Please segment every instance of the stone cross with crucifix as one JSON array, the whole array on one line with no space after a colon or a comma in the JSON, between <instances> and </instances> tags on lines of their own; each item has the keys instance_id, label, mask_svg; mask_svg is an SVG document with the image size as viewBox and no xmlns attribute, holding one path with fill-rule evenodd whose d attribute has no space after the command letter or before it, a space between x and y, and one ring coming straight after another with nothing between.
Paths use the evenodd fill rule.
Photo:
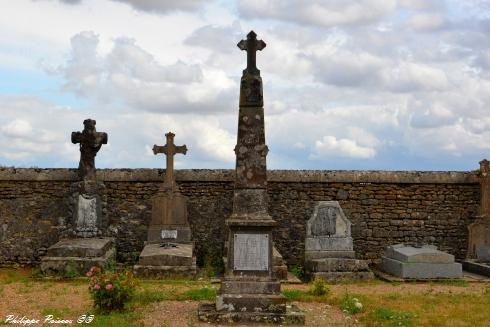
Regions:
<instances>
[{"instance_id":1,"label":"stone cross with crucifix","mask_svg":"<svg viewBox=\"0 0 490 327\"><path fill-rule=\"evenodd\" d=\"M257 40L255 31L251 31L247 36L247 40L242 40L236 45L242 50L247 51L247 66L243 73L241 80L240 95L240 106L257 107L263 107L263 95L262 80L260 76L260 71L256 66L256 51L264 49L266 46L265 42L261 40Z\"/></svg>"},{"instance_id":2,"label":"stone cross with crucifix","mask_svg":"<svg viewBox=\"0 0 490 327\"><path fill-rule=\"evenodd\" d=\"M91 119L87 119L83 121L84 129L82 132L72 132L71 137L71 141L75 144L79 143L81 155L79 165L79 175L82 180L95 180L95 156L103 144L107 144L108 138L107 133L103 132L97 132L95 127L96 121Z\"/></svg>"},{"instance_id":3,"label":"stone cross with crucifix","mask_svg":"<svg viewBox=\"0 0 490 327\"><path fill-rule=\"evenodd\" d=\"M174 174L174 158L173 160L174 155L180 153L185 155L187 153L187 149L186 145L178 146L174 145L174 140L175 134L171 132L165 134L167 142L166 145L162 146L154 145L152 150L155 155L162 153L166 155L166 170L164 184L163 188L169 188L174 191L175 186L175 182L173 172Z\"/></svg>"}]
</instances>

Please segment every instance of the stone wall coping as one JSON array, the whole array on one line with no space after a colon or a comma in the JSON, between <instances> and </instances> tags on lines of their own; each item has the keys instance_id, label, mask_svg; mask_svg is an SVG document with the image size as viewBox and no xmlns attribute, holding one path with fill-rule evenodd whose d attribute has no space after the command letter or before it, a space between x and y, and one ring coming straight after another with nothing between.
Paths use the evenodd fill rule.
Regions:
<instances>
[{"instance_id":1,"label":"stone wall coping","mask_svg":"<svg viewBox=\"0 0 490 327\"><path fill-rule=\"evenodd\" d=\"M317 183L333 182L344 183L385 183L424 184L471 184L478 183L478 178L475 172L457 171L371 171L327 170L268 170L268 182L294 182ZM0 181L78 181L77 169L57 168L0 168ZM140 168L136 169L97 169L97 179L101 181L114 182L154 182L163 181L165 170L161 169ZM234 170L230 169L183 169L175 171L176 180L182 182L190 181L197 182L234 182Z\"/></svg>"}]
</instances>

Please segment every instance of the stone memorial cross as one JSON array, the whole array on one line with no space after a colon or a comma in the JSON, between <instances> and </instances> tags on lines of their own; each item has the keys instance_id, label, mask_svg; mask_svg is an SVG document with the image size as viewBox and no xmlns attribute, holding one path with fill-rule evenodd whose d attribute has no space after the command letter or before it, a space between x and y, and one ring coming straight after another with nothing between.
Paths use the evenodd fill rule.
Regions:
<instances>
[{"instance_id":1,"label":"stone memorial cross","mask_svg":"<svg viewBox=\"0 0 490 327\"><path fill-rule=\"evenodd\" d=\"M173 159L174 155L180 153L185 155L187 151L186 145L178 146L174 145L174 140L175 134L170 132L165 134L167 141L166 145L162 146L154 145L153 148L153 153L156 155L162 153L166 155L166 170L164 184L168 187L174 188L175 182L173 174L174 167L173 169L174 160Z\"/></svg>"},{"instance_id":2,"label":"stone memorial cross","mask_svg":"<svg viewBox=\"0 0 490 327\"><path fill-rule=\"evenodd\" d=\"M259 71L256 66L256 51L258 50L260 51L266 47L266 43L261 40L257 40L255 31L251 31L247 36L247 40L242 40L236 45L242 50L247 51L247 66L243 73L247 72L252 75L257 75Z\"/></svg>"},{"instance_id":3,"label":"stone memorial cross","mask_svg":"<svg viewBox=\"0 0 490 327\"><path fill-rule=\"evenodd\" d=\"M95 180L95 156L103 144L107 144L108 138L107 133L103 132L97 132L95 127L96 121L91 119L87 119L83 121L84 129L82 132L72 132L71 137L72 144L80 143L80 151L81 153L79 165L79 175L82 180Z\"/></svg>"}]
</instances>

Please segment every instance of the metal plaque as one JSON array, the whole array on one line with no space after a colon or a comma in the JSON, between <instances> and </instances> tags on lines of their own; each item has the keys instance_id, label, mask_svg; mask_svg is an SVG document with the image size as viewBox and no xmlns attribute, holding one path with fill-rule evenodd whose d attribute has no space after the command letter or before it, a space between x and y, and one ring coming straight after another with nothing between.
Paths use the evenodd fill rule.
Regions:
<instances>
[{"instance_id":1,"label":"metal plaque","mask_svg":"<svg viewBox=\"0 0 490 327\"><path fill-rule=\"evenodd\" d=\"M177 230L161 230L161 238L164 239L176 239L177 237Z\"/></svg>"}]
</instances>

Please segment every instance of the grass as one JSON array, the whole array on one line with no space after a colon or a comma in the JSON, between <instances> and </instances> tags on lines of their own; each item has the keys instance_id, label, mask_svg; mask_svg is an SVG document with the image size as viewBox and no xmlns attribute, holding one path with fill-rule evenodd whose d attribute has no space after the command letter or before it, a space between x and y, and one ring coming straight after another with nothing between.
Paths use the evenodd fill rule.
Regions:
<instances>
[{"instance_id":1,"label":"grass","mask_svg":"<svg viewBox=\"0 0 490 327\"><path fill-rule=\"evenodd\" d=\"M290 301L299 302L297 306L326 308L325 314L330 315L335 314L357 320L364 326L485 326L490 320L490 285L467 283L459 281L450 281L426 283L406 283L395 285L378 281L335 285L327 285L329 292L323 295L315 295L311 291L313 284L289 285L282 285L282 294ZM218 285L211 285L209 281L171 280L140 280L135 296L128 305L128 309L123 312L115 312L108 314L96 313L92 307L87 290L88 278L78 278L69 280L39 279L32 278L28 270L0 269L0 296L15 296L11 303L12 308L0 307L0 318L8 313L4 310L14 310L17 314L43 317L50 314L57 318L75 320L83 314L95 313L95 319L90 326L141 326L143 320L149 315L155 314L153 303L164 301L194 301L194 303L204 301L214 301ZM188 324L195 324L197 318L187 312L185 316ZM363 304L361 309L356 306L356 302ZM307 309L306 313L311 318L312 312ZM163 326L168 322L161 321ZM64 300L66 295L70 300Z\"/></svg>"},{"instance_id":2,"label":"grass","mask_svg":"<svg viewBox=\"0 0 490 327\"><path fill-rule=\"evenodd\" d=\"M383 308L378 308L371 312L371 319L375 322L377 326L396 327L394 326L403 327L408 327L413 326L416 315L410 312L406 312Z\"/></svg>"},{"instance_id":3,"label":"grass","mask_svg":"<svg viewBox=\"0 0 490 327\"><path fill-rule=\"evenodd\" d=\"M184 300L203 301L211 301L215 299L216 295L216 291L214 288L204 287L203 288L195 289L190 289L179 295L178 295L176 299L180 301Z\"/></svg>"}]
</instances>

